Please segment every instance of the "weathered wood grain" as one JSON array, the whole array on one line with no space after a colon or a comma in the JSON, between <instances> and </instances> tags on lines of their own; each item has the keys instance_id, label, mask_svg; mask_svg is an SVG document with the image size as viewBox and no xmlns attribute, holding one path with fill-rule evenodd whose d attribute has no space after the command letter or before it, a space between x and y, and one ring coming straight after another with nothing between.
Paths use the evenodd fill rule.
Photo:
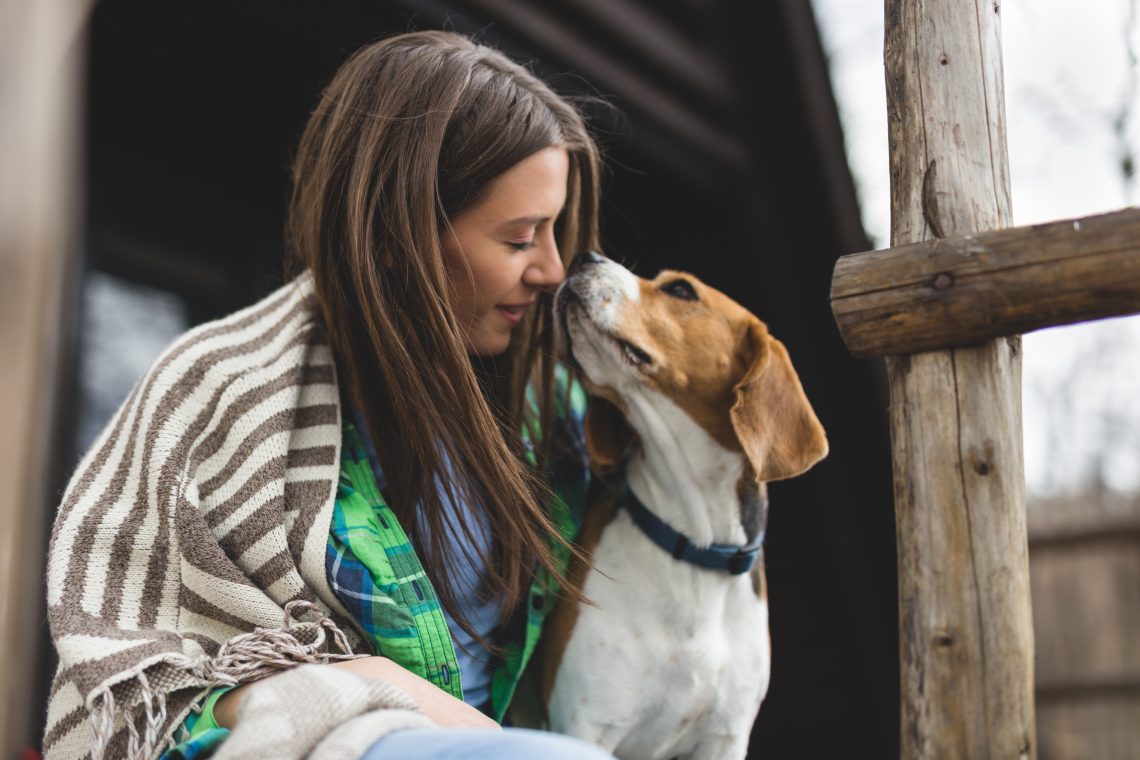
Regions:
<instances>
[{"instance_id":1,"label":"weathered wood grain","mask_svg":"<svg viewBox=\"0 0 1140 760\"><path fill-rule=\"evenodd\" d=\"M909 353L972 343L1047 327L1140 312L1140 209L1129 209L1104 215L930 241L842 257L835 267L832 283L832 309L843 338L853 355L861 357Z\"/></svg>"},{"instance_id":2,"label":"weathered wood grain","mask_svg":"<svg viewBox=\"0 0 1140 760\"><path fill-rule=\"evenodd\" d=\"M977 347L888 358L899 575L901 670L901 754L903 758L1030 758L1035 756L1032 629L1027 559L1021 431L1019 338L1001 339ZM892 244L896 246L1008 226L1010 214L998 4L990 0L887 0L885 49L892 192Z\"/></svg>"}]
</instances>

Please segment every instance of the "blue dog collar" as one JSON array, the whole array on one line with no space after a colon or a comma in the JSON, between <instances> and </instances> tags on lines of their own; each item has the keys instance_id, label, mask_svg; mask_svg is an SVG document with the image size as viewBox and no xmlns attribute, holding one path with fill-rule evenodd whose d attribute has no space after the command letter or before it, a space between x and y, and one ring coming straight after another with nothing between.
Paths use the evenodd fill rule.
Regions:
<instances>
[{"instance_id":1,"label":"blue dog collar","mask_svg":"<svg viewBox=\"0 0 1140 760\"><path fill-rule=\"evenodd\" d=\"M623 503L634 522L651 541L675 558L703 568L724 571L734 575L746 573L755 565L762 547L764 536L763 530L753 542L745 546L726 544L712 544L707 547L698 547L688 537L674 529L654 514L641 502L627 485L625 489Z\"/></svg>"}]
</instances>

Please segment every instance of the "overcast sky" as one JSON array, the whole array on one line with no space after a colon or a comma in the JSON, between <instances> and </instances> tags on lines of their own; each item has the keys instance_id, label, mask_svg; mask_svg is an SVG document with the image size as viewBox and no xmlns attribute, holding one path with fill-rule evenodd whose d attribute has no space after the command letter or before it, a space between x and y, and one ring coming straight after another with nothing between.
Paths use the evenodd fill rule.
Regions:
<instances>
[{"instance_id":1,"label":"overcast sky","mask_svg":"<svg viewBox=\"0 0 1140 760\"><path fill-rule=\"evenodd\" d=\"M1007 121L1015 225L1088 215L1131 205L1138 197L1121 168L1140 145L1135 56L1140 40L1133 0L1087 0L1081 3L1042 3L1029 0L1005 0L1001 7ZM1025 337L1024 398L1026 473L1031 495L1073 490L1098 471L1110 487L1124 491L1140 490L1140 316L1038 332ZM884 0L811 0L829 58L850 161L862 204L864 225L878 248L889 245L889 191L885 94L882 57Z\"/></svg>"}]
</instances>

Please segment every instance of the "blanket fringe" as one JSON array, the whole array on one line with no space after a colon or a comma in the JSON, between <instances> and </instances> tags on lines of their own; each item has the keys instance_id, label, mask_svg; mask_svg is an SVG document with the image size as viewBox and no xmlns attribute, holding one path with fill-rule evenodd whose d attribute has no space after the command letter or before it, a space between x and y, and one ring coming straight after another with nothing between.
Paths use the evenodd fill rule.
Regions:
<instances>
[{"instance_id":1,"label":"blanket fringe","mask_svg":"<svg viewBox=\"0 0 1140 760\"><path fill-rule=\"evenodd\" d=\"M347 660L369 656L353 653L346 635L316 604L305 600L295 600L286 604L283 627L279 629L255 628L252 632L236 636L223 643L214 656L204 655L194 659L174 657L164 661L191 674L205 687L233 686L258 680L302 664ZM124 721L128 732L127 760L148 760L155 755L161 738L160 732L167 719L166 695L152 687L144 671L123 682L136 680L141 700L133 707L117 708L111 686L105 687L95 696L90 718L95 733L90 760L102 760L113 735L117 717ZM144 728L141 739L131 713L139 705L143 708ZM313 641L305 645L298 636L304 630ZM302 622L299 617L314 612L316 620ZM327 642L336 646L341 652L324 651Z\"/></svg>"}]
</instances>

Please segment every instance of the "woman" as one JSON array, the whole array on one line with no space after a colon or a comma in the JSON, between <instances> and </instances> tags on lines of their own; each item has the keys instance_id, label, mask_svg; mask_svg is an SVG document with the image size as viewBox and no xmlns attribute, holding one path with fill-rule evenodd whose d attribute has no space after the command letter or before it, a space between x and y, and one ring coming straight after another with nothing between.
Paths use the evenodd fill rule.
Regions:
<instances>
[{"instance_id":1,"label":"woman","mask_svg":"<svg viewBox=\"0 0 1140 760\"><path fill-rule=\"evenodd\" d=\"M560 587L586 479L578 429L583 398L552 363L549 299L570 257L596 244L598 157L579 114L530 73L495 51L450 33L424 32L393 37L361 49L338 71L309 120L296 155L287 235L299 276L256 306L183 335L151 368L80 465L64 497L49 549L48 613L60 658L44 742L46 757L157 757L176 743L172 756L353 756L370 747L370 758L446 755L455 746L485 746L487 756L590 756L561 737L461 731L498 727L537 641L548 596ZM347 649L383 655L348 660Z\"/></svg>"}]
</instances>

